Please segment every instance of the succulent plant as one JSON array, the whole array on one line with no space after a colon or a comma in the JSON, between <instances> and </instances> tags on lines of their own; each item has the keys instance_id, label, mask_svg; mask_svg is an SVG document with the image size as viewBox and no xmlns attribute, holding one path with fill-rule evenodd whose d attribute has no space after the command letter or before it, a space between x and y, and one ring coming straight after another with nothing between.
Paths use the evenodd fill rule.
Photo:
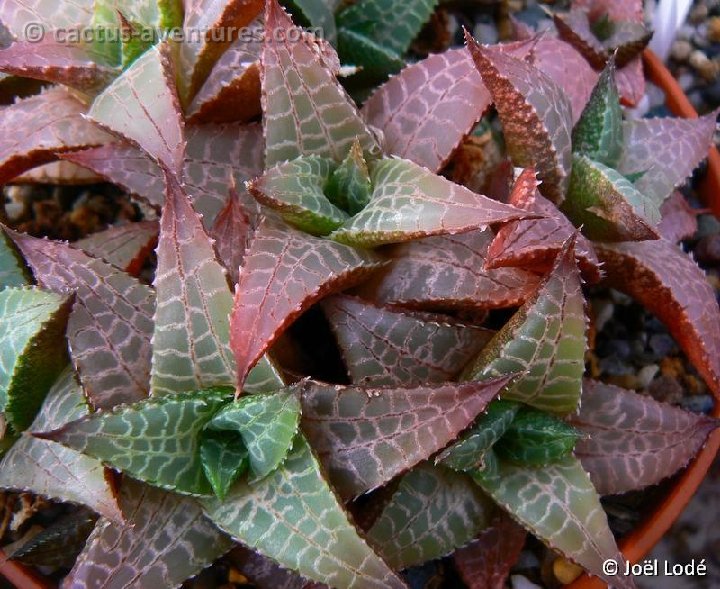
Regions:
<instances>
[{"instance_id":1,"label":"succulent plant","mask_svg":"<svg viewBox=\"0 0 720 589\"><path fill-rule=\"evenodd\" d=\"M599 497L652 486L686 466L719 422L588 377L585 368L589 325L584 284L601 282L628 293L663 321L712 391L720 395L720 309L704 274L676 244L688 234L688 214L674 192L708 152L717 113L696 120L623 120L616 64L632 68L647 36L619 2L578 3L569 16L555 15L561 37L584 45L582 54L552 36L482 47L468 33L466 46L411 63L376 89L359 109L338 80L339 66L370 46L394 67L369 71L392 73L434 4L403 4L415 17L391 39L384 19L393 4L367 0L339 11L325 2L295 1L291 7L312 26L335 27L338 49L298 28L276 0L257 2L188 2L183 9L171 2L61 3L61 11L0 0L0 18L16 34L41 14L48 31L82 23L156 31L211 23L210 29L249 25L264 40L129 43L73 46L19 41L0 53L0 70L56 84L0 112L0 180L32 179L33 169L61 158L118 184L160 212L159 222L131 223L69 243L32 237L4 226L0 239L0 404L5 424L0 486L88 507L100 516L64 584L68 587L175 587L241 543L245 571L260 586L302 586L307 580L334 587L407 587L402 570L450 554L468 587L502 585L529 532L565 558L616 587L633 587L633 579L603 571L603 560L622 560ZM500 122L511 167L500 165L501 200L448 179L461 144L493 106ZM314 313L314 332L328 326L348 374L340 380L320 379L298 344L294 327ZM489 311L515 309L497 331L483 325ZM151 285L138 276L154 246L157 256ZM55 168L45 173L70 182L80 168ZM585 67L573 80L553 56Z\"/></svg>"}]
</instances>

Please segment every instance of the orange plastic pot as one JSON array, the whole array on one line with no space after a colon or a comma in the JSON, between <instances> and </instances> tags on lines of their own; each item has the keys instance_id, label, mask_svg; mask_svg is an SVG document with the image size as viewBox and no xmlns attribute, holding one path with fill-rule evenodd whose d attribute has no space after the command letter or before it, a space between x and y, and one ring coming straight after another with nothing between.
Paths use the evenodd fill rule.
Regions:
<instances>
[{"instance_id":1,"label":"orange plastic pot","mask_svg":"<svg viewBox=\"0 0 720 589\"><path fill-rule=\"evenodd\" d=\"M715 431L704 447L680 476L672 488L653 513L636 529L619 542L620 549L627 560L634 563L646 556L672 525L684 509L703 480L720 447L720 431ZM646 77L665 92L667 106L674 115L686 118L697 118L697 113L675 79L656 55L648 49L643 55ZM716 216L720 218L720 155L715 147L711 147L708 157L707 172L700 184L700 196L703 202ZM601 589L607 585L597 578L583 575L566 587L570 589ZM715 404L712 414L716 417L720 417L720 396L715 392Z\"/></svg>"}]
</instances>

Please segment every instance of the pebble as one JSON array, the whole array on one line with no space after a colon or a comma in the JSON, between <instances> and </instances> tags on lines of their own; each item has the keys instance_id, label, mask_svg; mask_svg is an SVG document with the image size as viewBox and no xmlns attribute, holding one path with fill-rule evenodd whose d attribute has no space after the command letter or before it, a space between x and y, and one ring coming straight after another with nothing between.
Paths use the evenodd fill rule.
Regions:
<instances>
[{"instance_id":1,"label":"pebble","mask_svg":"<svg viewBox=\"0 0 720 589\"><path fill-rule=\"evenodd\" d=\"M694 69L698 70L710 61L710 60L707 56L702 50L696 49L690 53L688 60L690 64Z\"/></svg>"},{"instance_id":2,"label":"pebble","mask_svg":"<svg viewBox=\"0 0 720 589\"><path fill-rule=\"evenodd\" d=\"M653 364L642 367L644 368L640 369L637 375L637 379L639 387L644 389L648 387L651 383L660 370L658 365Z\"/></svg>"},{"instance_id":3,"label":"pebble","mask_svg":"<svg viewBox=\"0 0 720 589\"><path fill-rule=\"evenodd\" d=\"M698 226L697 237L701 238L712 235L720 234L720 221L714 215L708 214L705 214L698 216Z\"/></svg>"},{"instance_id":4,"label":"pebble","mask_svg":"<svg viewBox=\"0 0 720 589\"><path fill-rule=\"evenodd\" d=\"M510 577L511 585L512 589L542 589L538 584L533 583L526 577L519 575L513 575Z\"/></svg>"},{"instance_id":5,"label":"pebble","mask_svg":"<svg viewBox=\"0 0 720 589\"><path fill-rule=\"evenodd\" d=\"M609 376L623 376L628 375L631 371L631 367L615 355L612 355L608 357L600 359L599 364L602 373Z\"/></svg>"},{"instance_id":6,"label":"pebble","mask_svg":"<svg viewBox=\"0 0 720 589\"><path fill-rule=\"evenodd\" d=\"M661 359L671 354L676 347L675 343L672 337L668 334L658 333L660 334L655 334L650 337L649 346L657 359Z\"/></svg>"},{"instance_id":7,"label":"pebble","mask_svg":"<svg viewBox=\"0 0 720 589\"><path fill-rule=\"evenodd\" d=\"M676 404L682 400L684 396L684 392L682 387L676 378L666 375L659 375L653 380L647 388L648 394L658 401L672 404Z\"/></svg>"},{"instance_id":8,"label":"pebble","mask_svg":"<svg viewBox=\"0 0 720 589\"><path fill-rule=\"evenodd\" d=\"M679 39L673 42L671 49L671 55L673 59L683 62L688 60L692 52L692 46L690 42L686 40Z\"/></svg>"},{"instance_id":9,"label":"pebble","mask_svg":"<svg viewBox=\"0 0 720 589\"><path fill-rule=\"evenodd\" d=\"M556 558L553 563L553 573L555 577L561 584L565 585L571 583L581 575L583 571L582 567L579 566L563 558Z\"/></svg>"},{"instance_id":10,"label":"pebble","mask_svg":"<svg viewBox=\"0 0 720 589\"><path fill-rule=\"evenodd\" d=\"M717 234L702 237L697 244L694 253L697 260L703 263L711 265L717 265L720 261L720 235Z\"/></svg>"},{"instance_id":11,"label":"pebble","mask_svg":"<svg viewBox=\"0 0 720 589\"><path fill-rule=\"evenodd\" d=\"M714 16L709 19L707 23L707 38L710 43L720 42L720 16Z\"/></svg>"},{"instance_id":12,"label":"pebble","mask_svg":"<svg viewBox=\"0 0 720 589\"><path fill-rule=\"evenodd\" d=\"M612 318L614 311L614 304L606 299L593 300L593 309L595 316L595 325L598 332L603 330L608 321Z\"/></svg>"},{"instance_id":13,"label":"pebble","mask_svg":"<svg viewBox=\"0 0 720 589\"><path fill-rule=\"evenodd\" d=\"M700 24L707 18L708 14L708 7L704 4L699 4L694 6L690 12L688 20L694 24Z\"/></svg>"},{"instance_id":14,"label":"pebble","mask_svg":"<svg viewBox=\"0 0 720 589\"><path fill-rule=\"evenodd\" d=\"M680 404L683 408L695 413L709 413L713 408L714 404L714 400L712 396L706 394L704 395L686 396L681 399Z\"/></svg>"}]
</instances>

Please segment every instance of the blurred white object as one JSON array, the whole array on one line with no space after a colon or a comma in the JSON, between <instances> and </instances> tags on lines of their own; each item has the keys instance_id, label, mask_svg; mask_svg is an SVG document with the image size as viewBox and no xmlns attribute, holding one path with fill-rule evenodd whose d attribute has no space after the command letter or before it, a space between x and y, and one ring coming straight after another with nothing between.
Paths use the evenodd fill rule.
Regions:
<instances>
[{"instance_id":1,"label":"blurred white object","mask_svg":"<svg viewBox=\"0 0 720 589\"><path fill-rule=\"evenodd\" d=\"M671 46L679 29L684 23L687 17L692 4L692 0L659 0L654 12L652 25L654 32L653 38L650 43L650 47L663 61L667 60Z\"/></svg>"}]
</instances>

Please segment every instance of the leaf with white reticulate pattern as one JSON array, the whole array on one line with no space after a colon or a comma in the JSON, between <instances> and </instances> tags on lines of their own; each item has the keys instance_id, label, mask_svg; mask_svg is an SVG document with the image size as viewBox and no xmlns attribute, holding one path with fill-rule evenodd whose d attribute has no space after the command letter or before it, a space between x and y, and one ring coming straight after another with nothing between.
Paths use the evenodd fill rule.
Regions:
<instances>
[{"instance_id":1,"label":"leaf with white reticulate pattern","mask_svg":"<svg viewBox=\"0 0 720 589\"><path fill-rule=\"evenodd\" d=\"M707 154L713 140L718 112L714 112L696 119L666 118L644 119L626 121L623 126L624 150L618 168L621 173L628 175L644 172L635 183L636 188L655 200L659 205L671 194L675 187L682 183Z\"/></svg>"},{"instance_id":2,"label":"leaf with white reticulate pattern","mask_svg":"<svg viewBox=\"0 0 720 589\"><path fill-rule=\"evenodd\" d=\"M311 382L305 385L302 394L302 428L323 463L327 466L331 479L342 497L347 498L359 495L378 487L443 448L474 421L477 416L507 383L510 376L485 382L435 384L410 388L386 387L370 388L366 387L326 385Z\"/></svg>"},{"instance_id":3,"label":"leaf with white reticulate pattern","mask_svg":"<svg viewBox=\"0 0 720 589\"><path fill-rule=\"evenodd\" d=\"M51 88L38 95L23 99L3 109L2 123L0 125L0 182L5 183L22 173L36 166L56 160L60 153L76 149L101 145L111 141L113 137L82 117L86 108L84 104L64 88ZM18 133L18 129L22 129L22 133Z\"/></svg>"},{"instance_id":4,"label":"leaf with white reticulate pattern","mask_svg":"<svg viewBox=\"0 0 720 589\"><path fill-rule=\"evenodd\" d=\"M488 248L493 238L491 231L471 231L462 234L431 237L413 241L390 248L385 252L391 256L390 265L361 289L363 296L384 304L399 304L415 308L438 310L459 309L479 310L517 306L526 300L537 288L540 279L535 274L515 268L484 269Z\"/></svg>"},{"instance_id":5,"label":"leaf with white reticulate pattern","mask_svg":"<svg viewBox=\"0 0 720 589\"><path fill-rule=\"evenodd\" d=\"M385 385L408 386L451 381L460 372L467 362L479 352L493 335L491 331L461 324L444 315L422 314L396 308L380 307L348 296L337 296L326 300L321 304L339 344L352 383L363 385Z\"/></svg>"},{"instance_id":6,"label":"leaf with white reticulate pattern","mask_svg":"<svg viewBox=\"0 0 720 589\"><path fill-rule=\"evenodd\" d=\"M562 89L546 75L528 63L498 49L480 45L466 32L466 41L476 66L492 96L502 124L508 151L515 165L523 167L535 167L543 183L541 190L546 197L558 204L564 199L571 167L571 147L572 109L569 101Z\"/></svg>"},{"instance_id":7,"label":"leaf with white reticulate pattern","mask_svg":"<svg viewBox=\"0 0 720 589\"><path fill-rule=\"evenodd\" d=\"M223 268L216 259L212 243L204 229L201 220L192 207L184 187L168 172L166 176L167 191L160 224L160 236L157 251L157 267L154 284L157 298L152 345L153 354L150 386L153 395L161 395L205 388L217 385L233 385L235 369L234 360L229 344L229 317L232 306L232 297Z\"/></svg>"},{"instance_id":8,"label":"leaf with white reticulate pattern","mask_svg":"<svg viewBox=\"0 0 720 589\"><path fill-rule=\"evenodd\" d=\"M9 287L19 287L31 284L29 273L5 233L0 230L0 290Z\"/></svg>"},{"instance_id":9,"label":"leaf with white reticulate pattern","mask_svg":"<svg viewBox=\"0 0 720 589\"><path fill-rule=\"evenodd\" d=\"M670 332L713 391L720 394L720 311L714 291L705 274L688 255L675 245L664 240L611 244L598 244L597 250L606 271L606 283L632 296L667 325Z\"/></svg>"},{"instance_id":10,"label":"leaf with white reticulate pattern","mask_svg":"<svg viewBox=\"0 0 720 589\"><path fill-rule=\"evenodd\" d=\"M152 398L130 405L123 405L108 411L99 411L49 432L36 432L36 436L55 441L99 460L129 475L159 487L193 495L211 494L212 490L202 468L199 451L199 433L216 412L232 398L230 390L221 388ZM174 433L171 437L166 435L170 427Z\"/></svg>"},{"instance_id":11,"label":"leaf with white reticulate pattern","mask_svg":"<svg viewBox=\"0 0 720 589\"><path fill-rule=\"evenodd\" d=\"M318 155L340 161L346 156L353 142L357 137L364 151L379 152L377 141L365 125L355 106L337 81L333 73L304 37L297 40L299 32L276 0L269 0L266 7L265 26L265 41L262 54L262 100L264 117L266 149L266 163L267 167L304 155Z\"/></svg>"},{"instance_id":12,"label":"leaf with white reticulate pattern","mask_svg":"<svg viewBox=\"0 0 720 589\"><path fill-rule=\"evenodd\" d=\"M454 150L490 105L491 97L484 85L467 48L450 50L427 58L409 66L375 91L363 106L362 113L367 123L382 131L382 145L385 152L410 160L435 172L442 168Z\"/></svg>"},{"instance_id":13,"label":"leaf with white reticulate pattern","mask_svg":"<svg viewBox=\"0 0 720 589\"><path fill-rule=\"evenodd\" d=\"M309 579L341 589L403 589L407 586L362 539L339 503L332 489L324 479L320 466L304 438L298 434L291 451L282 466L264 479L251 486L239 481L224 501L209 499L203 501L206 513L216 526L249 547L277 561L281 566L298 572ZM284 538L282 544L278 546L277 538Z\"/></svg>"},{"instance_id":14,"label":"leaf with white reticulate pattern","mask_svg":"<svg viewBox=\"0 0 720 589\"><path fill-rule=\"evenodd\" d=\"M466 544L489 524L494 507L468 476L438 466L420 465L402 477L397 489L367 534L368 538L393 568L401 569L445 556L457 548Z\"/></svg>"},{"instance_id":15,"label":"leaf with white reticulate pattern","mask_svg":"<svg viewBox=\"0 0 720 589\"><path fill-rule=\"evenodd\" d=\"M78 248L95 258L100 258L119 269L136 276L157 242L158 234L158 223L154 221L143 221L115 226L103 231L97 232L72 243L72 247Z\"/></svg>"},{"instance_id":16,"label":"leaf with white reticulate pattern","mask_svg":"<svg viewBox=\"0 0 720 589\"><path fill-rule=\"evenodd\" d=\"M181 173L185 154L184 124L177 95L170 45L163 43L148 50L95 99L88 113L89 119L139 146L152 157L176 173Z\"/></svg>"},{"instance_id":17,"label":"leaf with white reticulate pattern","mask_svg":"<svg viewBox=\"0 0 720 589\"><path fill-rule=\"evenodd\" d=\"M533 298L525 303L464 372L464 377L484 379L510 373L524 372L503 394L503 398L522 402L542 410L563 414L575 411L580 398L586 340L586 320L580 275L575 259L574 239L570 239L558 255L555 265Z\"/></svg>"},{"instance_id":18,"label":"leaf with white reticulate pattern","mask_svg":"<svg viewBox=\"0 0 720 589\"><path fill-rule=\"evenodd\" d=\"M230 549L233 543L205 518L199 505L192 499L149 486L125 477L121 488L121 506L127 517L127 525L120 526L104 518L99 521L72 569L62 584L63 589L84 589L88 587L99 589L136 589L140 587L177 587L188 578L197 574Z\"/></svg>"},{"instance_id":19,"label":"leaf with white reticulate pattern","mask_svg":"<svg viewBox=\"0 0 720 589\"><path fill-rule=\"evenodd\" d=\"M10 287L0 291L0 411L14 432L19 433L29 426L39 409L45 396L67 363L68 357L64 334L72 301L71 297L60 295L33 287Z\"/></svg>"},{"instance_id":20,"label":"leaf with white reticulate pattern","mask_svg":"<svg viewBox=\"0 0 720 589\"><path fill-rule=\"evenodd\" d=\"M36 238L21 234L9 232L41 286L58 293L75 291L75 301L68 323L68 338L71 354L92 407L111 407L119 403L136 401L148 394L151 354L152 318L155 306L155 296L153 290L136 279L106 263L64 243Z\"/></svg>"},{"instance_id":21,"label":"leaf with white reticulate pattern","mask_svg":"<svg viewBox=\"0 0 720 589\"><path fill-rule=\"evenodd\" d=\"M0 487L23 492L29 492L56 500L82 504L87 506L109 519L119 523L123 522L113 486L111 473L104 468L100 461L48 440L43 440L24 434L7 453L0 464ZM30 431L44 431L60 427L66 423L87 415L88 407L81 388L72 369L68 367L59 377L49 392L38 414L30 427Z\"/></svg>"},{"instance_id":22,"label":"leaf with white reticulate pattern","mask_svg":"<svg viewBox=\"0 0 720 589\"><path fill-rule=\"evenodd\" d=\"M364 208L331 234L332 239L355 246L368 247L411 240L429 236L463 232L474 229L483 229L492 224L510 221L526 217L528 213L471 191L440 176L408 160L394 158L378 160L370 163L370 174L373 190L370 201Z\"/></svg>"},{"instance_id":23,"label":"leaf with white reticulate pattern","mask_svg":"<svg viewBox=\"0 0 720 589\"><path fill-rule=\"evenodd\" d=\"M265 220L256 231L240 273L231 320L231 346L235 354L238 370L238 388L242 387L249 370L289 324L307 308L324 296L356 284L382 265L382 260L371 253L358 250L331 241L310 236L273 221Z\"/></svg>"},{"instance_id":24,"label":"leaf with white reticulate pattern","mask_svg":"<svg viewBox=\"0 0 720 589\"><path fill-rule=\"evenodd\" d=\"M584 380L580 411L569 421L587 437L578 440L574 453L580 460L600 494L612 494L623 493L656 484L685 466L704 444L709 434L720 426L720 422L704 415L692 413L622 388L590 380Z\"/></svg>"},{"instance_id":25,"label":"leaf with white reticulate pattern","mask_svg":"<svg viewBox=\"0 0 720 589\"><path fill-rule=\"evenodd\" d=\"M625 565L608 525L607 517L591 481L576 458L569 457L555 464L539 468L515 466L500 462L496 471L484 471L474 476L475 480L494 500L540 540L617 589L631 589L635 586L632 578L621 574L611 575L605 573L603 563L609 559L618 561L621 573Z\"/></svg>"},{"instance_id":26,"label":"leaf with white reticulate pattern","mask_svg":"<svg viewBox=\"0 0 720 589\"><path fill-rule=\"evenodd\" d=\"M49 30L54 30L69 27L76 28L81 25L89 24L93 14L93 0L0 0L0 20L17 38L24 39L28 32L27 25L41 23Z\"/></svg>"}]
</instances>

